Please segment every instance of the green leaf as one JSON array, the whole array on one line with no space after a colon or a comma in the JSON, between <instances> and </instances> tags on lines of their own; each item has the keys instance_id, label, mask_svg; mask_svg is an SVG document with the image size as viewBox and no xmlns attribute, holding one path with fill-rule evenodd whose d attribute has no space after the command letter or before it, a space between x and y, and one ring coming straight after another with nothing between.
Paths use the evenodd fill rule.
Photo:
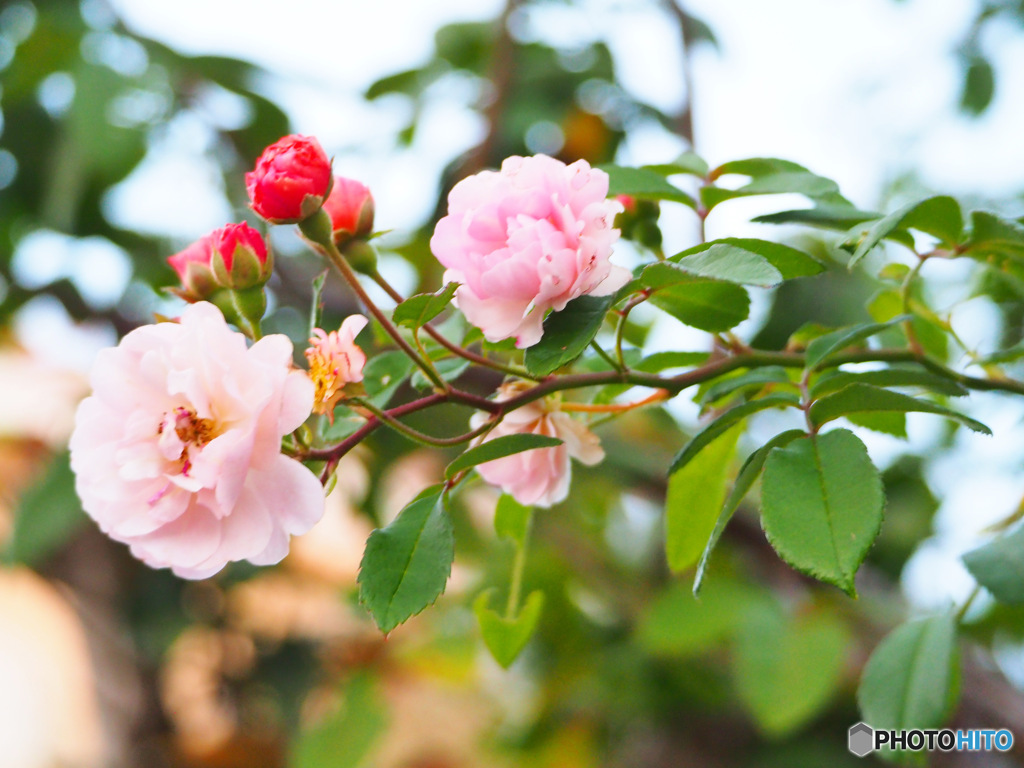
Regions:
<instances>
[{"instance_id":1,"label":"green leaf","mask_svg":"<svg viewBox=\"0 0 1024 768\"><path fill-rule=\"evenodd\" d=\"M1017 260L1024 260L1024 228L1016 222L1007 220L983 211L973 211L971 215L971 234L963 246L964 252L974 258L981 260L1001 259L1006 258Z\"/></svg>"},{"instance_id":2,"label":"green leaf","mask_svg":"<svg viewBox=\"0 0 1024 768\"><path fill-rule=\"evenodd\" d=\"M856 238L850 238L858 244L847 266L851 268L884 239L896 232L905 232L910 229L915 229L934 236L947 246L954 247L959 243L963 232L963 218L959 204L953 198L946 196L937 196L910 204L886 216L875 223Z\"/></svg>"},{"instance_id":3,"label":"green leaf","mask_svg":"<svg viewBox=\"0 0 1024 768\"><path fill-rule=\"evenodd\" d=\"M811 173L807 168L791 161L775 158L758 157L731 161L724 163L712 171L712 177L716 179L722 176L732 174L744 175L754 178L784 173Z\"/></svg>"},{"instance_id":4,"label":"green leaf","mask_svg":"<svg viewBox=\"0 0 1024 768\"><path fill-rule=\"evenodd\" d=\"M1024 341L1019 343L1007 349L996 352L982 359L977 361L979 365L986 366L984 365L1003 364L1017 361L1024 357Z\"/></svg>"},{"instance_id":5,"label":"green leaf","mask_svg":"<svg viewBox=\"0 0 1024 768\"><path fill-rule=\"evenodd\" d=\"M723 238L698 245L671 257L670 261L677 263L689 273L737 283L770 287L788 279L818 274L825 270L822 264L809 255L791 247L763 240L747 238Z\"/></svg>"},{"instance_id":6,"label":"green leaf","mask_svg":"<svg viewBox=\"0 0 1024 768\"><path fill-rule=\"evenodd\" d=\"M435 293L420 294L410 297L395 307L393 314L393 321L399 325L414 329L422 326L431 321L449 305L460 284L456 282L449 282L442 289Z\"/></svg>"},{"instance_id":7,"label":"green leaf","mask_svg":"<svg viewBox=\"0 0 1024 768\"><path fill-rule=\"evenodd\" d=\"M935 373L909 368L888 368L879 370L854 372L840 371L829 371L821 375L810 389L810 394L813 399L840 390L853 383L860 383L886 387L920 387L944 395L957 397L966 396L969 391L955 380Z\"/></svg>"},{"instance_id":8,"label":"green leaf","mask_svg":"<svg viewBox=\"0 0 1024 768\"><path fill-rule=\"evenodd\" d=\"M534 633L543 609L544 601L544 592L537 590L531 593L517 616L510 618L504 617L488 606L495 590L489 589L479 595L474 602L474 609L484 642L494 659L504 668L510 667Z\"/></svg>"},{"instance_id":9,"label":"green leaf","mask_svg":"<svg viewBox=\"0 0 1024 768\"><path fill-rule=\"evenodd\" d=\"M747 371L739 375L725 378L720 378L705 391L699 402L701 406L712 403L737 391L753 389L758 390L762 389L765 385L775 383L793 385L786 369L779 366L766 366Z\"/></svg>"},{"instance_id":10,"label":"green leaf","mask_svg":"<svg viewBox=\"0 0 1024 768\"><path fill-rule=\"evenodd\" d=\"M374 355L369 358L363 370L363 384L368 397L372 403L381 408L385 407L395 393L409 377L413 366L412 360L402 351L395 350Z\"/></svg>"},{"instance_id":11,"label":"green leaf","mask_svg":"<svg viewBox=\"0 0 1024 768\"><path fill-rule=\"evenodd\" d=\"M508 494L502 494L497 503L495 512L494 525L496 533L499 537L511 538L520 548L525 543L528 533L532 509L521 504Z\"/></svg>"},{"instance_id":12,"label":"green leaf","mask_svg":"<svg viewBox=\"0 0 1024 768\"><path fill-rule=\"evenodd\" d=\"M467 450L448 465L445 471L445 477L450 478L459 472L483 463L529 450L553 447L562 444L562 440L556 437L552 437L530 433L523 433L500 436L487 441Z\"/></svg>"},{"instance_id":13,"label":"green leaf","mask_svg":"<svg viewBox=\"0 0 1024 768\"><path fill-rule=\"evenodd\" d=\"M995 72L990 62L984 57L975 55L971 59L965 75L960 105L961 110L975 116L979 115L987 109L991 102L995 91Z\"/></svg>"},{"instance_id":14,"label":"green leaf","mask_svg":"<svg viewBox=\"0 0 1024 768\"><path fill-rule=\"evenodd\" d=\"M891 412L863 412L848 414L846 417L852 424L902 439L907 439L906 422L906 417L905 413L889 411Z\"/></svg>"},{"instance_id":15,"label":"green leaf","mask_svg":"<svg viewBox=\"0 0 1024 768\"><path fill-rule=\"evenodd\" d=\"M570 363L580 356L600 330L614 297L582 296L569 302L562 311L550 313L543 323L543 335L540 341L526 350L524 358L525 366L530 373L537 376L545 376Z\"/></svg>"},{"instance_id":16,"label":"green leaf","mask_svg":"<svg viewBox=\"0 0 1024 768\"><path fill-rule=\"evenodd\" d=\"M926 352L933 357L941 361L948 359L948 342L947 325L926 307L912 298L910 304L910 309L914 313L910 322L913 332ZM868 302L866 307L871 317L878 322L887 322L899 317L905 318L903 300L898 291L894 289L884 289L878 291ZM901 327L899 331L905 337L906 331Z\"/></svg>"},{"instance_id":17,"label":"green leaf","mask_svg":"<svg viewBox=\"0 0 1024 768\"><path fill-rule=\"evenodd\" d=\"M636 370L646 372L655 373L674 368L687 368L703 364L708 360L709 353L703 352L667 351L650 354L644 357L632 367Z\"/></svg>"},{"instance_id":18,"label":"green leaf","mask_svg":"<svg viewBox=\"0 0 1024 768\"><path fill-rule=\"evenodd\" d=\"M708 210L727 200L746 196L768 194L797 193L816 200L822 200L830 204L847 204L846 200L840 195L838 187L834 181L817 175L797 163L771 158L754 158L726 163L711 172L710 177L714 181L724 175L737 174L752 177L747 184L737 189L730 189L714 186L706 186L701 189L702 202Z\"/></svg>"},{"instance_id":19,"label":"green leaf","mask_svg":"<svg viewBox=\"0 0 1024 768\"><path fill-rule=\"evenodd\" d=\"M649 266L640 279L659 284L646 286L654 289L648 301L685 324L708 332L721 332L731 329L747 318L749 311L749 297L742 287L731 283L690 276L680 270L668 266L667 271L660 268L648 275Z\"/></svg>"},{"instance_id":20,"label":"green leaf","mask_svg":"<svg viewBox=\"0 0 1024 768\"><path fill-rule=\"evenodd\" d=\"M709 424L691 439L680 451L673 460L669 473L676 473L697 456L700 451L735 424L756 412L776 407L799 407L799 399L791 395L783 394L775 394L736 406L727 411Z\"/></svg>"},{"instance_id":21,"label":"green leaf","mask_svg":"<svg viewBox=\"0 0 1024 768\"><path fill-rule=\"evenodd\" d=\"M813 208L791 210L762 215L753 218L752 222L775 224L803 224L820 228L845 232L860 223L881 218L883 214L859 210L851 206L843 205L829 205L819 204Z\"/></svg>"},{"instance_id":22,"label":"green leaf","mask_svg":"<svg viewBox=\"0 0 1024 768\"><path fill-rule=\"evenodd\" d=\"M342 708L323 722L309 730L300 733L294 743L289 765L295 768L357 768L363 764L387 726L386 706L375 679L366 672L357 672L345 687Z\"/></svg>"},{"instance_id":23,"label":"green leaf","mask_svg":"<svg viewBox=\"0 0 1024 768\"><path fill-rule=\"evenodd\" d=\"M767 598L747 584L729 576L724 576L708 584L698 601L683 582L675 582L659 595L643 613L638 623L636 638L640 646L654 655L684 657L720 649L724 646L747 614Z\"/></svg>"},{"instance_id":24,"label":"green leaf","mask_svg":"<svg viewBox=\"0 0 1024 768\"><path fill-rule=\"evenodd\" d=\"M775 436L763 446L749 455L741 469L730 493L718 515L715 525L701 555L694 578L693 587L694 596L700 593L711 555L727 525L733 515L761 472L771 450L776 447L781 447L806 434L803 430L793 429Z\"/></svg>"},{"instance_id":25,"label":"green leaf","mask_svg":"<svg viewBox=\"0 0 1024 768\"><path fill-rule=\"evenodd\" d=\"M840 429L824 434L795 440L786 447L773 450L766 461L762 483L762 524L769 541L782 558L796 569L839 587L851 595L855 594L854 578L857 570L878 534L882 522L884 499L881 477L869 458L865 446L851 431Z\"/></svg>"},{"instance_id":26,"label":"green leaf","mask_svg":"<svg viewBox=\"0 0 1024 768\"><path fill-rule=\"evenodd\" d=\"M436 486L404 508L396 519L384 528L373 531L367 542L359 572L360 601L370 612L379 628L386 633L433 603L444 590L454 556L454 536L450 520L444 508L441 486Z\"/></svg>"},{"instance_id":27,"label":"green leaf","mask_svg":"<svg viewBox=\"0 0 1024 768\"><path fill-rule=\"evenodd\" d=\"M920 412L941 415L959 422L973 430L991 436L991 430L984 424L967 416L935 403L864 383L853 383L838 392L827 396L817 401L811 406L809 414L813 422L819 426L832 420L851 413L889 411L906 412Z\"/></svg>"},{"instance_id":28,"label":"green leaf","mask_svg":"<svg viewBox=\"0 0 1024 768\"><path fill-rule=\"evenodd\" d=\"M599 169L609 174L609 189L608 193L610 197L622 194L645 199L668 200L682 203L692 208L697 206L693 198L667 181L663 175L656 170L612 165L600 165Z\"/></svg>"},{"instance_id":29,"label":"green leaf","mask_svg":"<svg viewBox=\"0 0 1024 768\"><path fill-rule=\"evenodd\" d=\"M728 476L742 427L737 424L713 440L691 461L669 476L666 497L665 519L666 553L669 566L675 572L683 571L696 564L713 530L717 516L725 499Z\"/></svg>"},{"instance_id":30,"label":"green leaf","mask_svg":"<svg viewBox=\"0 0 1024 768\"><path fill-rule=\"evenodd\" d=\"M769 262L756 254L740 249L725 246L720 249L706 250L691 257L683 263L661 262L650 265L646 270L652 273L678 271L682 273L723 280L738 284L766 287L772 287L783 281L781 273Z\"/></svg>"},{"instance_id":31,"label":"green leaf","mask_svg":"<svg viewBox=\"0 0 1024 768\"><path fill-rule=\"evenodd\" d=\"M13 533L7 545L7 556L11 561L32 566L38 565L69 540L88 521L75 490L75 477L70 467L69 454L65 452L55 457L47 470L34 485L22 494L15 517Z\"/></svg>"},{"instance_id":32,"label":"green leaf","mask_svg":"<svg viewBox=\"0 0 1024 768\"><path fill-rule=\"evenodd\" d=\"M1024 525L1017 528L984 545L965 554L963 560L971 574L999 601L1008 604L1024 604Z\"/></svg>"},{"instance_id":33,"label":"green leaf","mask_svg":"<svg viewBox=\"0 0 1024 768\"><path fill-rule=\"evenodd\" d=\"M910 315L900 315L885 322L864 324L839 329L813 339L807 346L805 364L808 369L816 368L837 352L860 343L890 327L905 320L910 319Z\"/></svg>"},{"instance_id":34,"label":"green leaf","mask_svg":"<svg viewBox=\"0 0 1024 768\"><path fill-rule=\"evenodd\" d=\"M709 173L709 166L704 159L692 152L685 152L672 163L649 165L643 167L664 175L685 174L692 175L703 178Z\"/></svg>"},{"instance_id":35,"label":"green leaf","mask_svg":"<svg viewBox=\"0 0 1024 768\"><path fill-rule=\"evenodd\" d=\"M751 713L760 729L771 737L782 737L795 731L821 713L837 693L846 662L850 635L844 623L831 614L818 612L789 619L778 610L763 609L751 612L737 630L733 660L733 676L740 699Z\"/></svg>"},{"instance_id":36,"label":"green leaf","mask_svg":"<svg viewBox=\"0 0 1024 768\"><path fill-rule=\"evenodd\" d=\"M952 711L959 693L959 651L957 643L956 622L952 611L901 625L886 637L873 652L864 668L857 696L863 720L876 729L929 729L941 727Z\"/></svg>"}]
</instances>

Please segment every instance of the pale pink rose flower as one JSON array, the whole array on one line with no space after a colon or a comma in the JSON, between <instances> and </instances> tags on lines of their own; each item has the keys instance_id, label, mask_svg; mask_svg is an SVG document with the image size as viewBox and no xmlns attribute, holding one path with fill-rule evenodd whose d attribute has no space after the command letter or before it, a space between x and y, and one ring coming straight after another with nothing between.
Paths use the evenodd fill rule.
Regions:
<instances>
[{"instance_id":1,"label":"pale pink rose flower","mask_svg":"<svg viewBox=\"0 0 1024 768\"><path fill-rule=\"evenodd\" d=\"M211 576L231 561L246 559L257 565L275 564L287 554L290 536L306 532L324 513L324 494L319 480L299 462L280 454L281 438L299 427L311 413L314 386L306 374L292 367L292 343L283 335L269 335L247 348L244 336L229 329L219 309L203 301L186 308L179 322L144 326L126 335L117 347L101 351L90 376L94 393L80 404L70 442L72 467L83 506L108 536L129 545L132 554L154 568L170 567L180 577L196 579Z\"/></svg>"},{"instance_id":2,"label":"pale pink rose flower","mask_svg":"<svg viewBox=\"0 0 1024 768\"><path fill-rule=\"evenodd\" d=\"M597 464L605 457L598 438L585 425L559 410L555 402L542 400L529 404L506 415L500 424L488 433L482 443L506 435L529 433L560 438L564 443L555 447L534 449L477 465L476 469L487 482L498 487L515 498L520 504L547 508L564 500L568 494L571 478L571 458L588 465ZM523 390L520 382L502 385L496 399L500 401L509 399ZM481 427L489 418L488 414L478 413L471 417L471 427Z\"/></svg>"},{"instance_id":3,"label":"pale pink rose flower","mask_svg":"<svg viewBox=\"0 0 1024 768\"><path fill-rule=\"evenodd\" d=\"M344 387L349 383L357 383L363 381L363 368L366 362L366 355L354 341L359 332L368 324L367 318L361 315L351 315L344 320L339 330L328 333L319 328L313 329L313 337L309 340L311 345L305 352L310 368L310 375L315 386L313 410L318 413L327 414L333 422L333 411L337 402L344 397Z\"/></svg>"},{"instance_id":4,"label":"pale pink rose flower","mask_svg":"<svg viewBox=\"0 0 1024 768\"><path fill-rule=\"evenodd\" d=\"M431 240L432 252L447 269L443 280L461 282L455 301L469 320L492 342L515 337L518 348L530 347L542 338L542 322L548 310L561 311L570 300L586 294L601 296L611 294L630 280L630 272L609 262L613 245L620 233L611 224L623 205L608 198L609 176L582 160L567 165L543 154L530 157L506 158L500 172L485 171L458 182L449 195L448 215L438 222Z\"/></svg>"}]
</instances>

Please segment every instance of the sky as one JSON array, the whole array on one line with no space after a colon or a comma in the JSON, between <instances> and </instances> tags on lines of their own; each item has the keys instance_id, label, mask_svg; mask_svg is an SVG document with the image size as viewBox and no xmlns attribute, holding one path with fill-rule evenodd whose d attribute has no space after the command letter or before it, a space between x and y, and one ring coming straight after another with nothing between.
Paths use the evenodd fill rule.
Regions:
<instances>
[{"instance_id":1,"label":"sky","mask_svg":"<svg viewBox=\"0 0 1024 768\"><path fill-rule=\"evenodd\" d=\"M883 197L888 186L914 170L917 185L983 201L1015 198L1024 187L1024 143L1020 139L1024 84L1024 35L1009 26L994 24L982 42L1000 72L995 102L980 119L957 113L961 72L954 54L979 3L972 0L689 0L686 8L709 23L721 41L720 51L699 47L693 60L696 149L713 164L754 155L791 159L837 181L846 196L863 208L892 208ZM457 92L429 107L411 151L396 151L390 138L405 117L400 104L365 104L359 94L376 78L421 64L430 56L434 30L446 22L491 19L500 11L501 0L374 0L292 0L286 5L268 0L110 0L129 27L188 53L224 54L254 61L275 74L260 86L290 112L297 132L317 135L334 158L336 171L369 183L377 201L378 229L417 227L432 212L437 175L451 159L481 138L484 127ZM956 558L977 542L980 527L1015 507L1021 491L1013 479L1024 444L1006 432L993 441L969 435L930 478L946 499L939 517L939 534L906 571L907 586L920 606L936 606L965 593L971 583ZM620 81L639 98L671 111L685 99L680 42L669 17L648 0L587 0L585 12L555 3L527 19L517 19L517 32L569 47L598 38L610 44ZM211 168L203 164L204 133L184 120L170 127L143 165L108 201L110 215L125 226L170 235L185 244L232 217ZM767 235L747 218L779 207L778 201L743 200L720 208L708 222L710 236ZM630 137L619 159L624 163L668 162L683 148L681 142L659 131ZM696 236L691 220L667 223L668 250L687 248ZM926 417L910 419L912 445L930 442L938 426ZM998 401L982 399L980 409L1001 422L1020 423L1024 412L999 410ZM884 465L899 449L884 438L871 438L872 456ZM965 308L964 333L990 319L981 309ZM230 102L210 105L232 119ZM972 479L951 485L949 476L962 477L967 466ZM102 0L86 0L100 14ZM943 278L954 284L961 278L952 272Z\"/></svg>"}]
</instances>

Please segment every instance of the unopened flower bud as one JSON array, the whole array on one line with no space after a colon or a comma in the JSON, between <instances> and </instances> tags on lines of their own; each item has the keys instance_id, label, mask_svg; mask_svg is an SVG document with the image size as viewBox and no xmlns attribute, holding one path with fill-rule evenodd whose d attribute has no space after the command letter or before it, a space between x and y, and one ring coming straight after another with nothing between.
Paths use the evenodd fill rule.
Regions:
<instances>
[{"instance_id":1,"label":"unopened flower bud","mask_svg":"<svg viewBox=\"0 0 1024 768\"><path fill-rule=\"evenodd\" d=\"M218 288L213 271L212 263L214 232L201 238L182 251L168 258L168 262L178 275L183 287L176 292L188 301L198 301L207 297Z\"/></svg>"},{"instance_id":2,"label":"unopened flower bud","mask_svg":"<svg viewBox=\"0 0 1024 768\"><path fill-rule=\"evenodd\" d=\"M637 202L633 196L626 194L620 194L615 196L615 198L623 207L624 211L631 213L636 210Z\"/></svg>"},{"instance_id":3,"label":"unopened flower bud","mask_svg":"<svg viewBox=\"0 0 1024 768\"><path fill-rule=\"evenodd\" d=\"M273 261L266 242L259 232L244 223L230 224L212 233L213 243L212 268L218 284L222 287L241 290L258 286L266 283L272 273Z\"/></svg>"},{"instance_id":4,"label":"unopened flower bud","mask_svg":"<svg viewBox=\"0 0 1024 768\"><path fill-rule=\"evenodd\" d=\"M191 302L208 299L216 292L222 289L243 290L263 285L270 277L273 265L266 243L260 234L246 223L229 224L206 235L179 253L168 258L168 262L175 270L181 280L182 288L176 291L181 297Z\"/></svg>"},{"instance_id":5,"label":"unopened flower bud","mask_svg":"<svg viewBox=\"0 0 1024 768\"><path fill-rule=\"evenodd\" d=\"M322 206L329 215L331 220L334 241L339 247L345 242L353 238L365 238L372 232L374 220L374 202L370 189L358 181L342 177L335 177L332 190Z\"/></svg>"},{"instance_id":6,"label":"unopened flower bud","mask_svg":"<svg viewBox=\"0 0 1024 768\"><path fill-rule=\"evenodd\" d=\"M331 162L315 137L289 134L266 148L256 164L254 171L246 173L246 184L253 210L269 222L277 224L297 223L318 212L332 189Z\"/></svg>"}]
</instances>

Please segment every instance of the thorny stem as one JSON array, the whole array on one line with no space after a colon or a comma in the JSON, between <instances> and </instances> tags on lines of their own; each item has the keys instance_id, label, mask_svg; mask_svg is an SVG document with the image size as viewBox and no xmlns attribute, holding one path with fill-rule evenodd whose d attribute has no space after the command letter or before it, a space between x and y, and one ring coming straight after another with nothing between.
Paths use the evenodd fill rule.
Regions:
<instances>
[{"instance_id":1,"label":"thorny stem","mask_svg":"<svg viewBox=\"0 0 1024 768\"><path fill-rule=\"evenodd\" d=\"M811 370L806 368L799 383L799 388L801 396L801 402L800 407L804 414L805 422L809 435L816 435L818 431L818 426L814 424L810 413L810 409L813 402L809 393L809 385Z\"/></svg>"},{"instance_id":2,"label":"thorny stem","mask_svg":"<svg viewBox=\"0 0 1024 768\"><path fill-rule=\"evenodd\" d=\"M627 371L629 367L625 365L622 346L624 334L628 316L634 307L647 300L651 294L650 290L644 290L631 298L619 312L619 320L616 328L615 343L615 355L618 362L617 368L621 371Z\"/></svg>"},{"instance_id":3,"label":"thorny stem","mask_svg":"<svg viewBox=\"0 0 1024 768\"><path fill-rule=\"evenodd\" d=\"M495 423L493 419L467 433L448 438L440 438L428 435L405 424L384 410L379 408L364 398L353 399L353 404L364 409L389 426L413 440L428 445L440 447L455 446L469 441L483 434L491 429Z\"/></svg>"},{"instance_id":4,"label":"thorny stem","mask_svg":"<svg viewBox=\"0 0 1024 768\"><path fill-rule=\"evenodd\" d=\"M673 396L686 389L738 369L771 366L805 368L805 355L799 352L752 351L734 354L714 360L694 369L672 376L665 376L633 370L596 372L547 377L535 386L507 400L498 402L454 388L427 396L382 412L392 419L443 403L461 404L493 414L495 423L508 413L555 392L611 384L632 384L666 391L668 396ZM962 374L910 350L890 349L853 351L832 357L827 367L864 362L915 363L971 389L982 391L1000 391L1024 395L1024 382L1008 378L983 378ZM357 431L336 445L297 453L299 459L330 460L341 457L384 422L374 415Z\"/></svg>"},{"instance_id":5,"label":"thorny stem","mask_svg":"<svg viewBox=\"0 0 1024 768\"><path fill-rule=\"evenodd\" d=\"M480 355L452 342L441 334L430 322L422 326L429 336L442 346L454 354L473 363L493 369L504 373L522 378L534 380L541 380L521 367L509 365ZM400 303L406 299L375 269L366 273L395 303Z\"/></svg>"},{"instance_id":6,"label":"thorny stem","mask_svg":"<svg viewBox=\"0 0 1024 768\"><path fill-rule=\"evenodd\" d=\"M613 358L593 339L590 343L591 348L614 369L618 371L622 371L626 369Z\"/></svg>"},{"instance_id":7,"label":"thorny stem","mask_svg":"<svg viewBox=\"0 0 1024 768\"><path fill-rule=\"evenodd\" d=\"M382 310L373 301L361 284L357 275L329 236L322 241L310 237L309 241L318 250L325 255L338 270L363 304L385 330L403 352L418 366L431 383L441 391L447 391L450 387L437 373L431 364L417 353Z\"/></svg>"},{"instance_id":8,"label":"thorny stem","mask_svg":"<svg viewBox=\"0 0 1024 768\"><path fill-rule=\"evenodd\" d=\"M630 403L621 404L613 403L600 404L565 402L561 403L560 410L567 412L602 413L622 413L640 407L667 400L671 397L666 390L658 390L649 396L641 400Z\"/></svg>"},{"instance_id":9,"label":"thorny stem","mask_svg":"<svg viewBox=\"0 0 1024 768\"><path fill-rule=\"evenodd\" d=\"M901 286L900 293L902 304L902 313L911 314L910 308L912 283L921 270L928 256L919 254L917 263L907 274ZM902 323L903 330L907 338L910 349L917 354L923 355L924 351L913 327L913 319L911 318Z\"/></svg>"}]
</instances>

